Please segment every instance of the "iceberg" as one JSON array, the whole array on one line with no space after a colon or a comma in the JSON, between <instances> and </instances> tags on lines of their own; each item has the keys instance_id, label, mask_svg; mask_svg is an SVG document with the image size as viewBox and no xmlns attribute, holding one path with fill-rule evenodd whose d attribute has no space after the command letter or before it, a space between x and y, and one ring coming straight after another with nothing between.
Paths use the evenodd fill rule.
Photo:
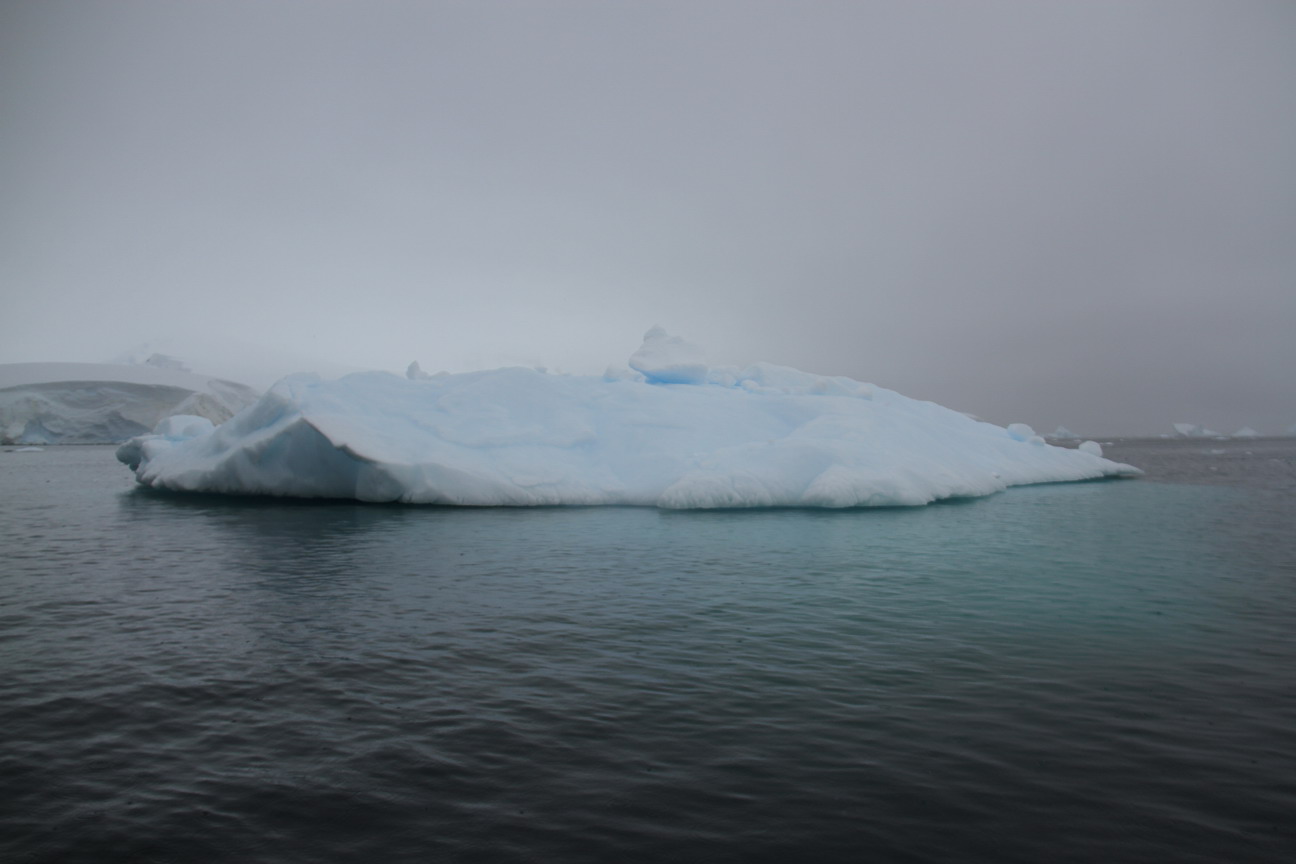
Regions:
<instances>
[{"instance_id":1,"label":"iceberg","mask_svg":"<svg viewBox=\"0 0 1296 864\"><path fill-rule=\"evenodd\" d=\"M1218 437L1218 433L1211 430L1199 424L1184 422L1178 422L1173 424L1176 434L1182 437Z\"/></svg>"},{"instance_id":2,"label":"iceberg","mask_svg":"<svg viewBox=\"0 0 1296 864\"><path fill-rule=\"evenodd\" d=\"M360 373L329 381L308 374L279 380L256 404L219 426L178 417L120 447L118 456L145 486L176 491L475 506L630 505L670 508L808 507L819 508L919 505L946 498L988 495L1014 485L1135 475L1139 470L1087 452L1051 446L1021 423L1007 430L952 410L844 377L823 376L765 363L740 368L706 366L693 347L653 328L627 369L610 369L603 377L562 375L521 367L455 374Z\"/></svg>"},{"instance_id":3,"label":"iceberg","mask_svg":"<svg viewBox=\"0 0 1296 864\"><path fill-rule=\"evenodd\" d=\"M639 373L650 383L702 384L707 381L709 370L703 360L703 353L701 348L678 337L671 336L657 325L646 332L642 346L628 359L630 368Z\"/></svg>"},{"instance_id":4,"label":"iceberg","mask_svg":"<svg viewBox=\"0 0 1296 864\"><path fill-rule=\"evenodd\" d=\"M1102 447L1098 442L1090 440L1085 440L1078 445L1078 450L1100 457L1103 455Z\"/></svg>"},{"instance_id":5,"label":"iceberg","mask_svg":"<svg viewBox=\"0 0 1296 864\"><path fill-rule=\"evenodd\" d=\"M166 417L177 414L201 416L217 424L255 403L260 393L242 384L192 373L172 358L155 355L143 364L51 363L0 364L0 443L37 445L119 443L152 430Z\"/></svg>"}]
</instances>

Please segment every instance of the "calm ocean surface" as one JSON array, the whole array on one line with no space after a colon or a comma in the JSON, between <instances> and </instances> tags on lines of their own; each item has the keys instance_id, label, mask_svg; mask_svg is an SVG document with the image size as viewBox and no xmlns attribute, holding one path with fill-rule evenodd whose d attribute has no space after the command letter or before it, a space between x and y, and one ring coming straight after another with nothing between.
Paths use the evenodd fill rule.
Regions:
<instances>
[{"instance_id":1,"label":"calm ocean surface","mask_svg":"<svg viewBox=\"0 0 1296 864\"><path fill-rule=\"evenodd\" d=\"M667 512L645 509L444 509L169 496L139 489L108 446L0 453L0 859L6 862L677 861L1291 862L1296 859L1296 439L1115 441L1106 453L1149 471L1144 479L1017 488L990 498L907 510Z\"/></svg>"}]
</instances>

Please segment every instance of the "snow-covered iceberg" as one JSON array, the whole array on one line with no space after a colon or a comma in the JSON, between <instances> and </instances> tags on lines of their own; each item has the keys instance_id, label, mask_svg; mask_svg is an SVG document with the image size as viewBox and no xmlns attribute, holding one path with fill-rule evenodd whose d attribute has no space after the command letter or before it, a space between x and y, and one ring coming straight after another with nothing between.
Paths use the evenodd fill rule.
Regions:
<instances>
[{"instance_id":1,"label":"snow-covered iceberg","mask_svg":"<svg viewBox=\"0 0 1296 864\"><path fill-rule=\"evenodd\" d=\"M176 362L158 362L139 365L53 362L41 363L0 364L0 442L7 444L67 444L118 443L150 431L163 419L173 414L199 415L219 424L257 401L258 392L241 384L190 372Z\"/></svg>"},{"instance_id":2,"label":"snow-covered iceberg","mask_svg":"<svg viewBox=\"0 0 1296 864\"><path fill-rule=\"evenodd\" d=\"M1019 423L1009 430L970 418L961 413L843 377L826 377L763 363L743 369L708 367L655 328L628 368L599 377L554 375L523 367L430 376L363 373L328 382L313 376L291 376L277 383L257 404L219 427L174 418L152 435L135 438L117 451L142 484L169 490L457 505L641 505L671 508L913 506L949 497L986 495L1013 485L1138 474L1138 470L1083 451L1052 447Z\"/></svg>"},{"instance_id":3,"label":"snow-covered iceberg","mask_svg":"<svg viewBox=\"0 0 1296 864\"><path fill-rule=\"evenodd\" d=\"M1175 422L1173 426L1177 435L1181 437L1217 437L1220 434L1201 425L1187 422Z\"/></svg>"}]
</instances>

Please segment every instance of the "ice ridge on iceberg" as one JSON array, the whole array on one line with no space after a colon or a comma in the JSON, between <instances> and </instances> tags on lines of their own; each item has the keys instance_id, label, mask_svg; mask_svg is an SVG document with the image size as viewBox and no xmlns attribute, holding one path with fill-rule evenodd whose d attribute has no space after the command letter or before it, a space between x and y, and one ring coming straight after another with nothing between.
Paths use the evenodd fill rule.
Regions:
<instances>
[{"instance_id":1,"label":"ice ridge on iceberg","mask_svg":"<svg viewBox=\"0 0 1296 864\"><path fill-rule=\"evenodd\" d=\"M936 405L844 377L825 377L765 363L743 369L706 367L695 348L653 328L628 369L598 377L554 375L522 367L429 376L360 373L329 382L306 374L282 379L254 405L220 426L172 418L154 433L125 443L117 453L144 485L168 490L475 506L640 505L670 508L915 506L943 498L987 495L1013 485L1138 474L1138 470L1079 450L1052 447L1020 423L1008 430Z\"/></svg>"}]
</instances>

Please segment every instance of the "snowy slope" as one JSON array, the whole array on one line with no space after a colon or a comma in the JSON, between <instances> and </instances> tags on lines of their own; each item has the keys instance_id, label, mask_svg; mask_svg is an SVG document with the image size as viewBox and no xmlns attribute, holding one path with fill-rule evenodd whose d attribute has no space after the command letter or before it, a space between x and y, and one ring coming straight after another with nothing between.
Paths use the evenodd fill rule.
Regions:
<instances>
[{"instance_id":1,"label":"snowy slope","mask_svg":"<svg viewBox=\"0 0 1296 864\"><path fill-rule=\"evenodd\" d=\"M6 444L117 443L152 430L162 419L173 414L198 415L220 423L256 401L259 394L244 385L173 368L161 368L157 366L53 362L45 363L0 364L0 441Z\"/></svg>"},{"instance_id":2,"label":"snowy slope","mask_svg":"<svg viewBox=\"0 0 1296 864\"><path fill-rule=\"evenodd\" d=\"M357 367L220 335L189 332L170 337L163 336L138 344L105 360L110 363L125 365L150 364L160 357L175 358L189 368L206 370L207 374L228 380L242 382L263 392L285 375L307 371L331 378L368 370L373 367Z\"/></svg>"},{"instance_id":3,"label":"snowy slope","mask_svg":"<svg viewBox=\"0 0 1296 864\"><path fill-rule=\"evenodd\" d=\"M842 507L922 504L947 497L991 494L1012 485L1136 474L1137 470L1087 451L1051 447L1021 423L1006 429L848 378L824 377L762 363L745 369L710 369L672 349L659 331L652 331L627 370L600 378L553 375L525 368L408 378L372 372L327 382L308 375L281 380L256 405L219 428L176 423L123 445L118 454L145 485L175 490L464 505L647 505L674 508L761 507Z\"/></svg>"}]
</instances>

